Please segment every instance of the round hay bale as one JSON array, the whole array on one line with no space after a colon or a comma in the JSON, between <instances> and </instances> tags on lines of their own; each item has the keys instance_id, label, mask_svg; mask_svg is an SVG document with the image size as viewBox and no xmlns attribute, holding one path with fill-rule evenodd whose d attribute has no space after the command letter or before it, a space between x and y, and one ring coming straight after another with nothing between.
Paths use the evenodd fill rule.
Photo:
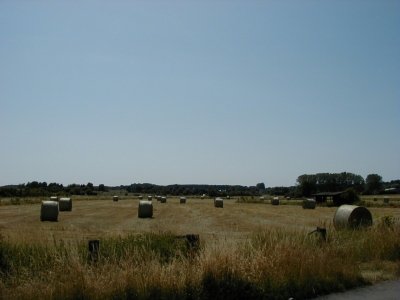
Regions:
<instances>
[{"instance_id":1,"label":"round hay bale","mask_svg":"<svg viewBox=\"0 0 400 300\"><path fill-rule=\"evenodd\" d=\"M43 221L58 221L59 207L59 203L56 201L42 201L41 207L41 211L40 220Z\"/></svg>"},{"instance_id":2,"label":"round hay bale","mask_svg":"<svg viewBox=\"0 0 400 300\"><path fill-rule=\"evenodd\" d=\"M185 204L186 202L186 197L180 197L180 204Z\"/></svg>"},{"instance_id":3,"label":"round hay bale","mask_svg":"<svg viewBox=\"0 0 400 300\"><path fill-rule=\"evenodd\" d=\"M279 197L273 197L272 201L271 199L271 204L274 205L279 205L280 204Z\"/></svg>"},{"instance_id":4,"label":"round hay bale","mask_svg":"<svg viewBox=\"0 0 400 300\"><path fill-rule=\"evenodd\" d=\"M388 196L384 196L384 199L383 200L385 204L389 204L389 197Z\"/></svg>"},{"instance_id":5,"label":"round hay bale","mask_svg":"<svg viewBox=\"0 0 400 300\"><path fill-rule=\"evenodd\" d=\"M316 200L314 199L308 198L310 199L304 199L302 205L303 209L315 209L316 207Z\"/></svg>"},{"instance_id":6,"label":"round hay bale","mask_svg":"<svg viewBox=\"0 0 400 300\"><path fill-rule=\"evenodd\" d=\"M167 202L167 198L163 196L163 197L160 198L160 203L166 203Z\"/></svg>"},{"instance_id":7,"label":"round hay bale","mask_svg":"<svg viewBox=\"0 0 400 300\"><path fill-rule=\"evenodd\" d=\"M264 196L259 196L261 197L258 199L263 200L266 198Z\"/></svg>"},{"instance_id":8,"label":"round hay bale","mask_svg":"<svg viewBox=\"0 0 400 300\"><path fill-rule=\"evenodd\" d=\"M371 214L367 208L353 205L342 205L336 210L333 221L335 229L348 228L353 228L353 229L362 227L366 227L371 226L373 222Z\"/></svg>"},{"instance_id":9,"label":"round hay bale","mask_svg":"<svg viewBox=\"0 0 400 300\"><path fill-rule=\"evenodd\" d=\"M118 196L113 196L113 201L116 202L120 199L119 198Z\"/></svg>"},{"instance_id":10,"label":"round hay bale","mask_svg":"<svg viewBox=\"0 0 400 300\"><path fill-rule=\"evenodd\" d=\"M152 201L152 196L150 195L147 196L148 201Z\"/></svg>"},{"instance_id":11,"label":"round hay bale","mask_svg":"<svg viewBox=\"0 0 400 300\"><path fill-rule=\"evenodd\" d=\"M138 213L138 217L141 218L152 218L153 214L153 205L151 201L142 200L140 201L139 202Z\"/></svg>"},{"instance_id":12,"label":"round hay bale","mask_svg":"<svg viewBox=\"0 0 400 300\"><path fill-rule=\"evenodd\" d=\"M58 201L58 197L56 196L51 196L50 199L50 201Z\"/></svg>"},{"instance_id":13,"label":"round hay bale","mask_svg":"<svg viewBox=\"0 0 400 300\"><path fill-rule=\"evenodd\" d=\"M228 199L230 199L230 196L228 195L225 197Z\"/></svg>"},{"instance_id":14,"label":"round hay bale","mask_svg":"<svg viewBox=\"0 0 400 300\"><path fill-rule=\"evenodd\" d=\"M142 194L141 196L140 194L138 197L139 200L142 200L143 198Z\"/></svg>"},{"instance_id":15,"label":"round hay bale","mask_svg":"<svg viewBox=\"0 0 400 300\"><path fill-rule=\"evenodd\" d=\"M59 201L59 211L72 211L72 199L70 198L60 198Z\"/></svg>"},{"instance_id":16,"label":"round hay bale","mask_svg":"<svg viewBox=\"0 0 400 300\"><path fill-rule=\"evenodd\" d=\"M223 208L223 199L218 197L219 198L215 198L214 202L214 206L219 208Z\"/></svg>"}]
</instances>

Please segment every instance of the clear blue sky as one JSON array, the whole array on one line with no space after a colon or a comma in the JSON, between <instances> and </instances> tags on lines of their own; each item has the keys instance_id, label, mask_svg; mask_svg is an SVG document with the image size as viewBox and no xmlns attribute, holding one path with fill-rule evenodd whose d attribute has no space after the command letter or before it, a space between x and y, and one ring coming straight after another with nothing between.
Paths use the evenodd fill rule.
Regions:
<instances>
[{"instance_id":1,"label":"clear blue sky","mask_svg":"<svg viewBox=\"0 0 400 300\"><path fill-rule=\"evenodd\" d=\"M386 182L400 177L400 1L60 1L2 1L0 5L0 185L24 183L30 181L115 185L145 182L160 184L229 184L252 185L263 181L267 186L294 185L299 175L323 172L351 172L364 176L373 173L380 174Z\"/></svg>"}]
</instances>

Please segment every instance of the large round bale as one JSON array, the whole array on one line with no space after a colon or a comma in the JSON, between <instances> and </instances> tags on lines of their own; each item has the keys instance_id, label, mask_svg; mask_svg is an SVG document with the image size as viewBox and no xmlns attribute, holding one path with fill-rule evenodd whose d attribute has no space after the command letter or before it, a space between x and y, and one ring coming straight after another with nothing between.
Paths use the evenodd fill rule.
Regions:
<instances>
[{"instance_id":1,"label":"large round bale","mask_svg":"<svg viewBox=\"0 0 400 300\"><path fill-rule=\"evenodd\" d=\"M180 204L185 204L186 202L186 197L180 197Z\"/></svg>"},{"instance_id":2,"label":"large round bale","mask_svg":"<svg viewBox=\"0 0 400 300\"><path fill-rule=\"evenodd\" d=\"M279 205L280 204L279 197L273 197L272 201L271 199L271 204L274 205Z\"/></svg>"},{"instance_id":3,"label":"large round bale","mask_svg":"<svg viewBox=\"0 0 400 300\"><path fill-rule=\"evenodd\" d=\"M140 201L139 202L138 213L138 217L141 218L152 218L153 214L153 205L151 201L142 200Z\"/></svg>"},{"instance_id":4,"label":"large round bale","mask_svg":"<svg viewBox=\"0 0 400 300\"><path fill-rule=\"evenodd\" d=\"M202 194L201 199L205 199L206 198L206 194Z\"/></svg>"},{"instance_id":5,"label":"large round bale","mask_svg":"<svg viewBox=\"0 0 400 300\"><path fill-rule=\"evenodd\" d=\"M50 199L50 201L58 201L58 197L56 196L51 196Z\"/></svg>"},{"instance_id":6,"label":"large round bale","mask_svg":"<svg viewBox=\"0 0 400 300\"><path fill-rule=\"evenodd\" d=\"M363 227L367 227L372 225L372 216L370 212L367 208L353 205L341 205L336 211L334 217L333 222L336 229L347 228L354 228L352 229Z\"/></svg>"},{"instance_id":7,"label":"large round bale","mask_svg":"<svg viewBox=\"0 0 400 300\"><path fill-rule=\"evenodd\" d=\"M152 196L150 195L147 196L148 201L152 201Z\"/></svg>"},{"instance_id":8,"label":"large round bale","mask_svg":"<svg viewBox=\"0 0 400 300\"><path fill-rule=\"evenodd\" d=\"M70 198L66 198L66 197L64 198L60 198L59 201L59 211L71 211L72 209L72 199Z\"/></svg>"},{"instance_id":9,"label":"large round bale","mask_svg":"<svg viewBox=\"0 0 400 300\"><path fill-rule=\"evenodd\" d=\"M58 221L59 207L59 203L56 201L42 201L41 207L41 211L40 220L43 221Z\"/></svg>"},{"instance_id":10,"label":"large round bale","mask_svg":"<svg viewBox=\"0 0 400 300\"><path fill-rule=\"evenodd\" d=\"M214 206L216 207L223 208L223 199L218 197L219 198L215 198L214 202Z\"/></svg>"},{"instance_id":11,"label":"large round bale","mask_svg":"<svg viewBox=\"0 0 400 300\"><path fill-rule=\"evenodd\" d=\"M316 207L316 200L314 199L308 198L310 199L304 199L302 205L303 209L315 209Z\"/></svg>"},{"instance_id":12,"label":"large round bale","mask_svg":"<svg viewBox=\"0 0 400 300\"><path fill-rule=\"evenodd\" d=\"M164 196L163 195L160 199L160 203L166 203L167 202L167 198Z\"/></svg>"},{"instance_id":13,"label":"large round bale","mask_svg":"<svg viewBox=\"0 0 400 300\"><path fill-rule=\"evenodd\" d=\"M138 197L139 200L142 200L143 198L142 194L141 196L140 194Z\"/></svg>"},{"instance_id":14,"label":"large round bale","mask_svg":"<svg viewBox=\"0 0 400 300\"><path fill-rule=\"evenodd\" d=\"M119 198L118 196L113 196L113 201L116 202L120 199Z\"/></svg>"}]
</instances>

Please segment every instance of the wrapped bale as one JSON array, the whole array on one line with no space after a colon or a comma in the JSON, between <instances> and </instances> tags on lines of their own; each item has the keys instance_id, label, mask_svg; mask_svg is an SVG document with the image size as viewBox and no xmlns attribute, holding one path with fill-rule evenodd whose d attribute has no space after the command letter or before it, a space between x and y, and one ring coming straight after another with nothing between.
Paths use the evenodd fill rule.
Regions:
<instances>
[{"instance_id":1,"label":"wrapped bale","mask_svg":"<svg viewBox=\"0 0 400 300\"><path fill-rule=\"evenodd\" d=\"M166 203L167 202L167 198L164 196L160 198L160 203Z\"/></svg>"},{"instance_id":2,"label":"wrapped bale","mask_svg":"<svg viewBox=\"0 0 400 300\"><path fill-rule=\"evenodd\" d=\"M314 199L308 198L310 199L304 199L302 205L303 209L315 209L316 207L316 200Z\"/></svg>"},{"instance_id":3,"label":"wrapped bale","mask_svg":"<svg viewBox=\"0 0 400 300\"><path fill-rule=\"evenodd\" d=\"M119 198L118 196L113 196L113 201L116 202L120 199Z\"/></svg>"},{"instance_id":4,"label":"wrapped bale","mask_svg":"<svg viewBox=\"0 0 400 300\"><path fill-rule=\"evenodd\" d=\"M342 205L336 210L333 221L335 229L350 228L354 229L362 227L366 227L371 226L373 222L372 220L372 216L370 212L367 208L353 205Z\"/></svg>"},{"instance_id":5,"label":"wrapped bale","mask_svg":"<svg viewBox=\"0 0 400 300\"><path fill-rule=\"evenodd\" d=\"M72 199L70 198L60 198L59 201L59 211L71 211L72 209Z\"/></svg>"},{"instance_id":6,"label":"wrapped bale","mask_svg":"<svg viewBox=\"0 0 400 300\"><path fill-rule=\"evenodd\" d=\"M214 202L214 206L219 208L223 208L223 199L218 197L219 198L215 198Z\"/></svg>"},{"instance_id":7,"label":"wrapped bale","mask_svg":"<svg viewBox=\"0 0 400 300\"><path fill-rule=\"evenodd\" d=\"M147 196L148 201L152 201L152 196L150 195Z\"/></svg>"},{"instance_id":8,"label":"wrapped bale","mask_svg":"<svg viewBox=\"0 0 400 300\"><path fill-rule=\"evenodd\" d=\"M152 218L153 214L153 205L151 201L142 200L140 201L139 202L138 213L138 217L141 218Z\"/></svg>"},{"instance_id":9,"label":"wrapped bale","mask_svg":"<svg viewBox=\"0 0 400 300\"><path fill-rule=\"evenodd\" d=\"M279 197L275 197L271 200L271 204L274 205L279 205L280 204Z\"/></svg>"},{"instance_id":10,"label":"wrapped bale","mask_svg":"<svg viewBox=\"0 0 400 300\"><path fill-rule=\"evenodd\" d=\"M140 194L138 197L139 200L142 200L143 198L142 194L141 196Z\"/></svg>"},{"instance_id":11,"label":"wrapped bale","mask_svg":"<svg viewBox=\"0 0 400 300\"><path fill-rule=\"evenodd\" d=\"M180 204L185 204L186 202L186 197L180 197Z\"/></svg>"},{"instance_id":12,"label":"wrapped bale","mask_svg":"<svg viewBox=\"0 0 400 300\"><path fill-rule=\"evenodd\" d=\"M58 201L58 197L56 196L51 196L50 199L50 201Z\"/></svg>"},{"instance_id":13,"label":"wrapped bale","mask_svg":"<svg viewBox=\"0 0 400 300\"><path fill-rule=\"evenodd\" d=\"M59 207L59 203L56 201L42 201L41 207L41 211L40 220L43 221L58 221Z\"/></svg>"}]
</instances>

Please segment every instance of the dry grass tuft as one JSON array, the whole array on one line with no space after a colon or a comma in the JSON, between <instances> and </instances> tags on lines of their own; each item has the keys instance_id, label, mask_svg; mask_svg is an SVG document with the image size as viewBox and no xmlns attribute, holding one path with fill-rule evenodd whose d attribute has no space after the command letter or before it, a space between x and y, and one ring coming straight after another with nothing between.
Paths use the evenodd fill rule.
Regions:
<instances>
[{"instance_id":1,"label":"dry grass tuft","mask_svg":"<svg viewBox=\"0 0 400 300\"><path fill-rule=\"evenodd\" d=\"M1 290L3 299L75 299L80 298L95 299L269 299L308 298L369 283L368 278L373 282L378 278L389 278L400 275L400 230L398 226L376 226L371 229L359 231L335 231L328 227L328 241L321 240L319 236L297 231L288 231L281 229L264 229L243 240L223 239L210 241L203 245L197 255L187 255L187 247L170 233L131 235L102 239L98 262L88 260L86 245L82 242L70 243L56 242L52 244L44 243L33 244L2 239L0 243ZM381 270L386 275L372 274L378 264L388 266Z\"/></svg>"}]
</instances>

